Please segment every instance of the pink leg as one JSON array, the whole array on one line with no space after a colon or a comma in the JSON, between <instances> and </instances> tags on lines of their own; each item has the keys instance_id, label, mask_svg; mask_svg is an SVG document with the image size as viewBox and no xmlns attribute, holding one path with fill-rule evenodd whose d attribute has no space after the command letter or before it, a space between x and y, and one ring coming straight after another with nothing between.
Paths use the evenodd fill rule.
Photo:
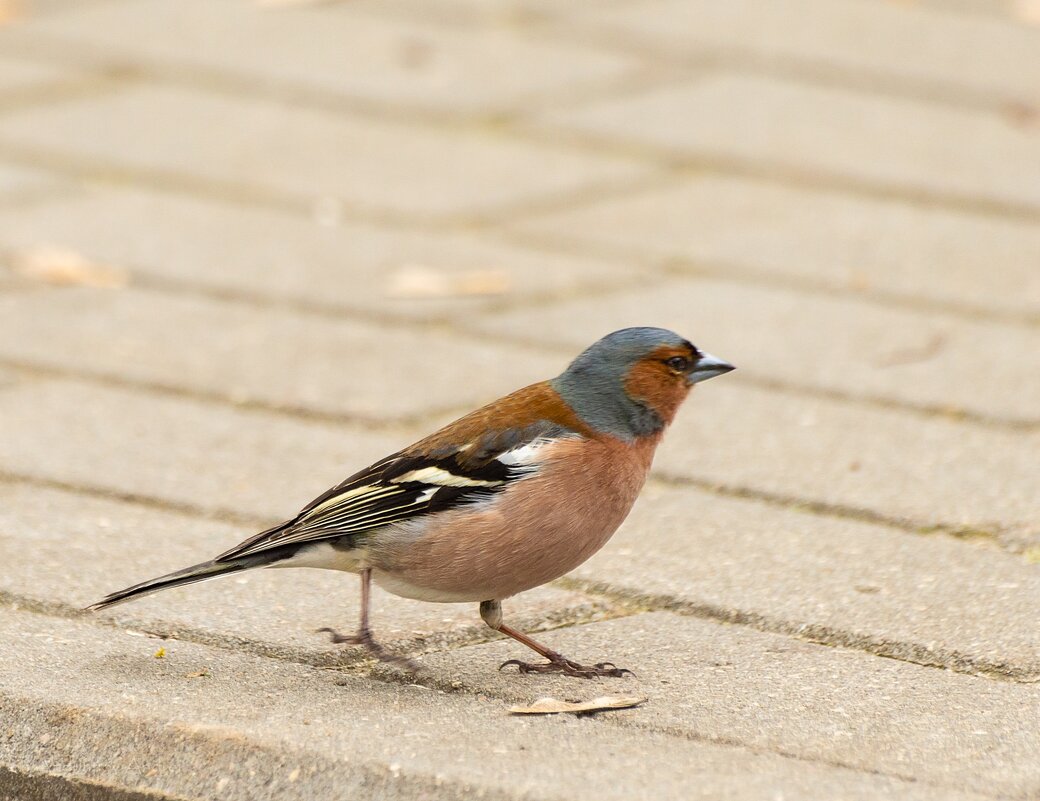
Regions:
<instances>
[{"instance_id":1,"label":"pink leg","mask_svg":"<svg viewBox=\"0 0 1040 801\"><path fill-rule=\"evenodd\" d=\"M499 669L515 665L520 673L557 673L586 678L592 678L600 676L621 677L627 675L633 675L631 671L617 667L610 662L598 663L592 666L585 666L567 659L557 652L547 648L523 633L503 623L500 601L483 601L480 606L481 617L492 628L518 641L548 659L546 663L527 663L512 658L501 665Z\"/></svg>"},{"instance_id":2,"label":"pink leg","mask_svg":"<svg viewBox=\"0 0 1040 801\"><path fill-rule=\"evenodd\" d=\"M337 644L356 644L364 646L368 652L381 661L395 664L417 672L418 666L406 657L394 655L385 650L381 644L374 640L369 625L369 610L371 591L371 569L363 569L361 573L361 606L358 632L354 635L344 635L329 627L324 627L318 630L319 633L329 633L331 642Z\"/></svg>"}]
</instances>

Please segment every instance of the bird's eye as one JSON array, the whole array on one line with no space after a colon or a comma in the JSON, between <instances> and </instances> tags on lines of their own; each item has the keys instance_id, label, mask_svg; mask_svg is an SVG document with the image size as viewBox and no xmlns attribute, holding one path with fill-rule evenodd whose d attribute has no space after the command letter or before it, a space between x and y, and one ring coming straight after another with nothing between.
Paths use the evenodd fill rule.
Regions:
<instances>
[{"instance_id":1,"label":"bird's eye","mask_svg":"<svg viewBox=\"0 0 1040 801\"><path fill-rule=\"evenodd\" d=\"M680 356L675 356L667 359L666 363L671 369L682 372L686 371L689 365L689 361L687 358Z\"/></svg>"}]
</instances>

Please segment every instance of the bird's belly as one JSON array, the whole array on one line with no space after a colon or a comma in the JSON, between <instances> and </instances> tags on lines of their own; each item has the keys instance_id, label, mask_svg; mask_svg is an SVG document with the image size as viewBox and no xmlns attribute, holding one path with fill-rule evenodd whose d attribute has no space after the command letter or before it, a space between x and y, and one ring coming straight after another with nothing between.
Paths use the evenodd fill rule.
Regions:
<instances>
[{"instance_id":1,"label":"bird's belly","mask_svg":"<svg viewBox=\"0 0 1040 801\"><path fill-rule=\"evenodd\" d=\"M321 542L306 546L287 559L273 563L268 567L305 567L336 570L357 573L370 566L370 555L364 549L351 549L335 546L330 542ZM430 602L454 603L487 600L471 594L440 590L411 584L404 576L373 569L373 579L381 588L401 597Z\"/></svg>"},{"instance_id":2,"label":"bird's belly","mask_svg":"<svg viewBox=\"0 0 1040 801\"><path fill-rule=\"evenodd\" d=\"M646 463L617 460L605 447L582 463L573 463L573 472L563 477L560 470L548 470L519 482L485 507L462 507L442 513L428 522L403 524L395 537L389 538L386 547L369 549L377 581L390 592L422 600L452 602L503 599L558 578L584 562L605 544L627 515L644 481Z\"/></svg>"},{"instance_id":3,"label":"bird's belly","mask_svg":"<svg viewBox=\"0 0 1040 801\"><path fill-rule=\"evenodd\" d=\"M377 569L373 569L373 580L384 590L400 597L435 603L457 603L478 602L489 600L478 592L464 588L440 588L419 585L410 583L408 575L395 572L387 572Z\"/></svg>"}]
</instances>

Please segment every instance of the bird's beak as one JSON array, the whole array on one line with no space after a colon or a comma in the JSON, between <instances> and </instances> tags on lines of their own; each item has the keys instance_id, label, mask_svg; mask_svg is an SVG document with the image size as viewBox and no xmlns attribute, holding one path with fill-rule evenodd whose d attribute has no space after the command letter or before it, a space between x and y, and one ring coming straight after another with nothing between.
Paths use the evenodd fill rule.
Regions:
<instances>
[{"instance_id":1,"label":"bird's beak","mask_svg":"<svg viewBox=\"0 0 1040 801\"><path fill-rule=\"evenodd\" d=\"M688 375L687 381L691 385L729 372L737 368L722 360L707 353L703 353L697 361Z\"/></svg>"}]
</instances>

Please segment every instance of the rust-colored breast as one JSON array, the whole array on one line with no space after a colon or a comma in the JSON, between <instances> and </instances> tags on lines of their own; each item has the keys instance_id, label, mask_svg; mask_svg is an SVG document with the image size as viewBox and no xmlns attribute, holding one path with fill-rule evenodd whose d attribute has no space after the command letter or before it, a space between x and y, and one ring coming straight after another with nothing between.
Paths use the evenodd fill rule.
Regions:
<instances>
[{"instance_id":1,"label":"rust-colored breast","mask_svg":"<svg viewBox=\"0 0 1040 801\"><path fill-rule=\"evenodd\" d=\"M371 556L376 578L390 592L429 601L478 601L505 598L553 580L580 565L603 546L626 517L644 483L659 437L655 435L628 445L610 437L597 440L581 438L564 439L555 444L544 469L535 476L517 482L488 506L451 510L422 525L409 525L412 534L371 547Z\"/></svg>"}]
</instances>

